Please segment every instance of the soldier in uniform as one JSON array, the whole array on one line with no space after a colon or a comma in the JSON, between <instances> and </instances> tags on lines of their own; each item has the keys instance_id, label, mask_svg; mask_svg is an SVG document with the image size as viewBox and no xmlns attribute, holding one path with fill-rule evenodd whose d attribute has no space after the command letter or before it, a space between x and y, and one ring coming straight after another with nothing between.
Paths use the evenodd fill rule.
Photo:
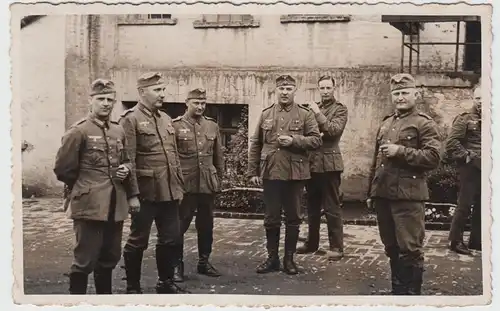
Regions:
<instances>
[{"instance_id":1,"label":"soldier in uniform","mask_svg":"<svg viewBox=\"0 0 500 311\"><path fill-rule=\"evenodd\" d=\"M322 100L318 103L312 102L309 107L315 115L322 137L323 145L310 153L310 159L311 179L306 182L308 209L308 237L304 245L297 249L297 254L314 253L319 248L321 212L323 209L327 217L328 235L330 247L327 255L330 260L340 260L343 256L343 225L340 201L340 190L341 174L343 170L343 161L339 146L339 142L344 130L347 121L348 109L334 98L335 80L330 76L323 76L317 81Z\"/></svg>"},{"instance_id":2,"label":"soldier in uniform","mask_svg":"<svg viewBox=\"0 0 500 311\"><path fill-rule=\"evenodd\" d=\"M479 85L474 89L473 108L457 116L453 122L451 130L445 145L445 152L458 166L459 176L460 182L458 204L453 217L451 228L449 235L450 245L450 249L461 254L471 254L470 249L481 250L481 90ZM463 234L465 226L471 212L472 207L471 232L469 239L468 246L465 246L463 239Z\"/></svg>"},{"instance_id":3,"label":"soldier in uniform","mask_svg":"<svg viewBox=\"0 0 500 311\"><path fill-rule=\"evenodd\" d=\"M123 253L125 265L127 284L127 293L142 293L140 282L143 252L147 249L152 223L155 222L158 233L158 237L155 251L158 274L158 281L156 287L157 293L184 293L184 289L179 288L173 281L174 269L176 257L176 250L180 237L179 202L183 197L183 181L172 120L167 114L158 109L162 108L165 91L164 79L160 73L147 73L139 77L137 84L140 100L136 106L124 112L121 117L120 122L125 130L129 146L128 150L134 167L134 173L131 182L134 189L139 193L140 205L140 211L132 215L131 219L130 234Z\"/></svg>"},{"instance_id":4,"label":"soldier in uniform","mask_svg":"<svg viewBox=\"0 0 500 311\"><path fill-rule=\"evenodd\" d=\"M123 128L117 123L109 120L115 101L115 87L112 81L97 78L91 85L89 102L91 106L88 116L70 127L63 137L61 146L56 155L54 171L57 178L65 184L69 217L73 220L73 227L76 238L73 263L71 264L69 294L87 294L88 274L94 273L96 294L112 294L112 271L120 260L123 223L129 212L128 197L132 202L135 194L129 182L132 165L126 152L127 142ZM138 207L131 202L130 208L134 209Z\"/></svg>"},{"instance_id":5,"label":"soldier in uniform","mask_svg":"<svg viewBox=\"0 0 500 311\"><path fill-rule=\"evenodd\" d=\"M198 273L214 277L221 275L208 261L212 250L213 234L213 212L215 193L219 192L224 168L224 163L219 128L215 120L203 115L206 107L206 91L202 89L194 89L188 93L186 103L187 109L185 114L173 120L173 125L176 131L177 142L186 191L180 209L182 243L183 237L189 227L196 211L195 225L197 230L199 258L197 268ZM178 263L175 273L174 280L181 283L184 279L183 242L178 249Z\"/></svg>"},{"instance_id":6,"label":"soldier in uniform","mask_svg":"<svg viewBox=\"0 0 500 311\"><path fill-rule=\"evenodd\" d=\"M320 133L313 112L308 108L298 104L293 100L296 89L296 82L290 75L284 75L277 78L276 83L278 98L278 104L274 104L263 110L254 133L250 138L248 174L251 183L259 186L263 185L265 209L264 225L266 232L268 259L257 268L257 273L267 273L280 270L280 259L278 255L282 209L284 209L286 226L285 237L285 253L283 262L284 270L287 274L298 274L294 259L301 220L300 215L300 203L305 181L310 178L308 151L316 149L321 145Z\"/></svg>"},{"instance_id":7,"label":"soldier in uniform","mask_svg":"<svg viewBox=\"0 0 500 311\"><path fill-rule=\"evenodd\" d=\"M425 232L425 201L429 199L429 195L425 173L436 168L440 161L440 143L436 123L427 115L416 110L416 100L419 94L413 77L408 74L396 74L391 78L390 83L392 101L395 106L395 112L385 117L377 133L375 153L370 174L370 183L367 203L370 208L372 203L377 215L378 225L382 242L385 247L385 251L390 260L392 287L392 293L398 295L420 295L423 273L424 254L422 249Z\"/></svg>"}]
</instances>

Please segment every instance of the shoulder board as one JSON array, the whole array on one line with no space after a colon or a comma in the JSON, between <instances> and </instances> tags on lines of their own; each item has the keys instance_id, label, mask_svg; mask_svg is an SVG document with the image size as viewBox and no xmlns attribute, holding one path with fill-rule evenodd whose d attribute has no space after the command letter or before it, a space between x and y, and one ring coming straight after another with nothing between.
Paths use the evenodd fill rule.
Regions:
<instances>
[{"instance_id":1,"label":"shoulder board","mask_svg":"<svg viewBox=\"0 0 500 311\"><path fill-rule=\"evenodd\" d=\"M124 111L120 116L123 117L132 112L135 110L135 106L131 108Z\"/></svg>"},{"instance_id":2,"label":"shoulder board","mask_svg":"<svg viewBox=\"0 0 500 311\"><path fill-rule=\"evenodd\" d=\"M469 111L465 111L461 113L460 112L459 116L465 116L471 113Z\"/></svg>"},{"instance_id":3,"label":"shoulder board","mask_svg":"<svg viewBox=\"0 0 500 311\"><path fill-rule=\"evenodd\" d=\"M271 105L270 106L263 109L262 111L265 111L273 107L275 105L273 104Z\"/></svg>"},{"instance_id":4,"label":"shoulder board","mask_svg":"<svg viewBox=\"0 0 500 311\"><path fill-rule=\"evenodd\" d=\"M389 118L395 115L393 114L395 113L390 113L392 114L387 115L383 118L383 122L384 121Z\"/></svg>"},{"instance_id":5,"label":"shoulder board","mask_svg":"<svg viewBox=\"0 0 500 311\"><path fill-rule=\"evenodd\" d=\"M74 127L83 123L87 120L86 116L85 118L83 118L76 122L71 125L70 127Z\"/></svg>"},{"instance_id":6,"label":"shoulder board","mask_svg":"<svg viewBox=\"0 0 500 311\"><path fill-rule=\"evenodd\" d=\"M178 121L182 119L182 116L183 115L179 116L171 120L174 122Z\"/></svg>"},{"instance_id":7,"label":"shoulder board","mask_svg":"<svg viewBox=\"0 0 500 311\"><path fill-rule=\"evenodd\" d=\"M429 120L433 120L431 119L433 118L428 115L422 112L418 112L418 116L419 115Z\"/></svg>"},{"instance_id":8,"label":"shoulder board","mask_svg":"<svg viewBox=\"0 0 500 311\"><path fill-rule=\"evenodd\" d=\"M213 122L215 122L217 121L213 118L206 116L204 116L205 119Z\"/></svg>"},{"instance_id":9,"label":"shoulder board","mask_svg":"<svg viewBox=\"0 0 500 311\"><path fill-rule=\"evenodd\" d=\"M110 120L110 124L111 123L119 125L119 122L116 120Z\"/></svg>"},{"instance_id":10,"label":"shoulder board","mask_svg":"<svg viewBox=\"0 0 500 311\"><path fill-rule=\"evenodd\" d=\"M298 107L303 109L307 111L310 111L310 108L306 106L303 106L303 104L298 104Z\"/></svg>"}]
</instances>

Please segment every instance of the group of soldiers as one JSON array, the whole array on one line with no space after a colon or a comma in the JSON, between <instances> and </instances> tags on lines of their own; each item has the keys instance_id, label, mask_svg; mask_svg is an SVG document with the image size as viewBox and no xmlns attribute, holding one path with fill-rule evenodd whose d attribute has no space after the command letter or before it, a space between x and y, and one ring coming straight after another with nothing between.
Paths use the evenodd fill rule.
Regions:
<instances>
[{"instance_id":1,"label":"group of soldiers","mask_svg":"<svg viewBox=\"0 0 500 311\"><path fill-rule=\"evenodd\" d=\"M89 115L72 125L65 134L56 157L54 172L67 188L68 215L73 221L76 241L70 275L69 293L86 295L89 274L93 273L97 294L112 294L112 272L120 260L123 223L131 214L130 234L123 250L128 294L141 294L141 271L144 252L147 248L153 220L158 231L155 253L158 277L156 293L190 293L177 284L184 281L183 241L195 213L198 242L198 273L214 277L222 275L209 261L213 240L213 211L215 194L220 191L224 165L219 129L215 120L205 116L206 92L202 89L194 89L187 94L185 114L172 120L162 109L165 93L165 83L161 73L148 73L139 77L137 85L139 100L137 105L123 113L117 122L109 120L116 98L116 90L113 81L98 79L90 85ZM294 261L294 254L315 253L319 247L321 215L326 214L329 246L326 254L330 260L339 260L344 257L343 224L340 197L340 181L344 167L339 142L346 126L348 115L347 107L335 99L336 82L330 75L323 76L317 81L321 101L300 104L295 101L296 80L288 74L276 78L277 102L263 110L250 140L248 174L250 183L262 187L265 206L264 223L268 258L257 267L256 273L268 273L281 270L288 274L296 274L300 272ZM424 211L429 195L424 174L438 166L441 158L441 146L436 123L427 115L415 109L419 93L414 78L408 74L397 74L390 79L392 103L396 106L394 112L384 118L377 134L367 203L376 210L381 239L390 260L392 293L398 295L419 295L421 291L423 267ZM481 248L480 230L475 225L468 248L463 241L463 231L472 206L474 215L480 215L480 186L474 178L480 178L480 92L475 92L473 111L457 116L446 144L446 155L461 165L461 193L450 236L451 248L462 253L470 253L469 248ZM305 243L297 248L301 218L301 198L304 186L307 194L308 234ZM280 230L283 211L285 218L285 243L282 268L279 253Z\"/></svg>"}]
</instances>

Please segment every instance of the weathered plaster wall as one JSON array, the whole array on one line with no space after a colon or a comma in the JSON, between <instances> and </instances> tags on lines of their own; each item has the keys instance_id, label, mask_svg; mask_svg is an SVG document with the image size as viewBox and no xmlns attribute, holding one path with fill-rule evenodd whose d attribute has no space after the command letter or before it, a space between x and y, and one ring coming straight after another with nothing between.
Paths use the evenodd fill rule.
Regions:
<instances>
[{"instance_id":1,"label":"weathered plaster wall","mask_svg":"<svg viewBox=\"0 0 500 311\"><path fill-rule=\"evenodd\" d=\"M64 76L65 69L64 58L65 18L61 16L51 16L40 19L21 30L21 83L22 139L27 142L27 148L22 155L22 181L25 194L50 194L58 191L60 185L52 171L56 152L59 146L61 137L64 132L65 109ZM49 32L52 36L46 36Z\"/></svg>"}]
</instances>

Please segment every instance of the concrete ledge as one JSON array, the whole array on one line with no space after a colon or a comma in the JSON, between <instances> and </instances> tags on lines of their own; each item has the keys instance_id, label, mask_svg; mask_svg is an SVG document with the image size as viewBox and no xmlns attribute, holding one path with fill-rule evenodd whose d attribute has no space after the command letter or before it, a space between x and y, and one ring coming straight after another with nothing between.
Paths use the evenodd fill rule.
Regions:
<instances>
[{"instance_id":1,"label":"concrete ledge","mask_svg":"<svg viewBox=\"0 0 500 311\"><path fill-rule=\"evenodd\" d=\"M214 211L214 217L221 218L244 219L264 219L264 214L258 213L246 213L232 212ZM348 219L343 221L345 225L348 225L373 226L377 226L377 221L374 219ZM449 231L450 229L451 223L435 222L426 222L424 227L428 230L432 230ZM326 223L326 221L323 217L321 220L322 223ZM466 225L466 230L470 229L470 225Z\"/></svg>"}]
</instances>

